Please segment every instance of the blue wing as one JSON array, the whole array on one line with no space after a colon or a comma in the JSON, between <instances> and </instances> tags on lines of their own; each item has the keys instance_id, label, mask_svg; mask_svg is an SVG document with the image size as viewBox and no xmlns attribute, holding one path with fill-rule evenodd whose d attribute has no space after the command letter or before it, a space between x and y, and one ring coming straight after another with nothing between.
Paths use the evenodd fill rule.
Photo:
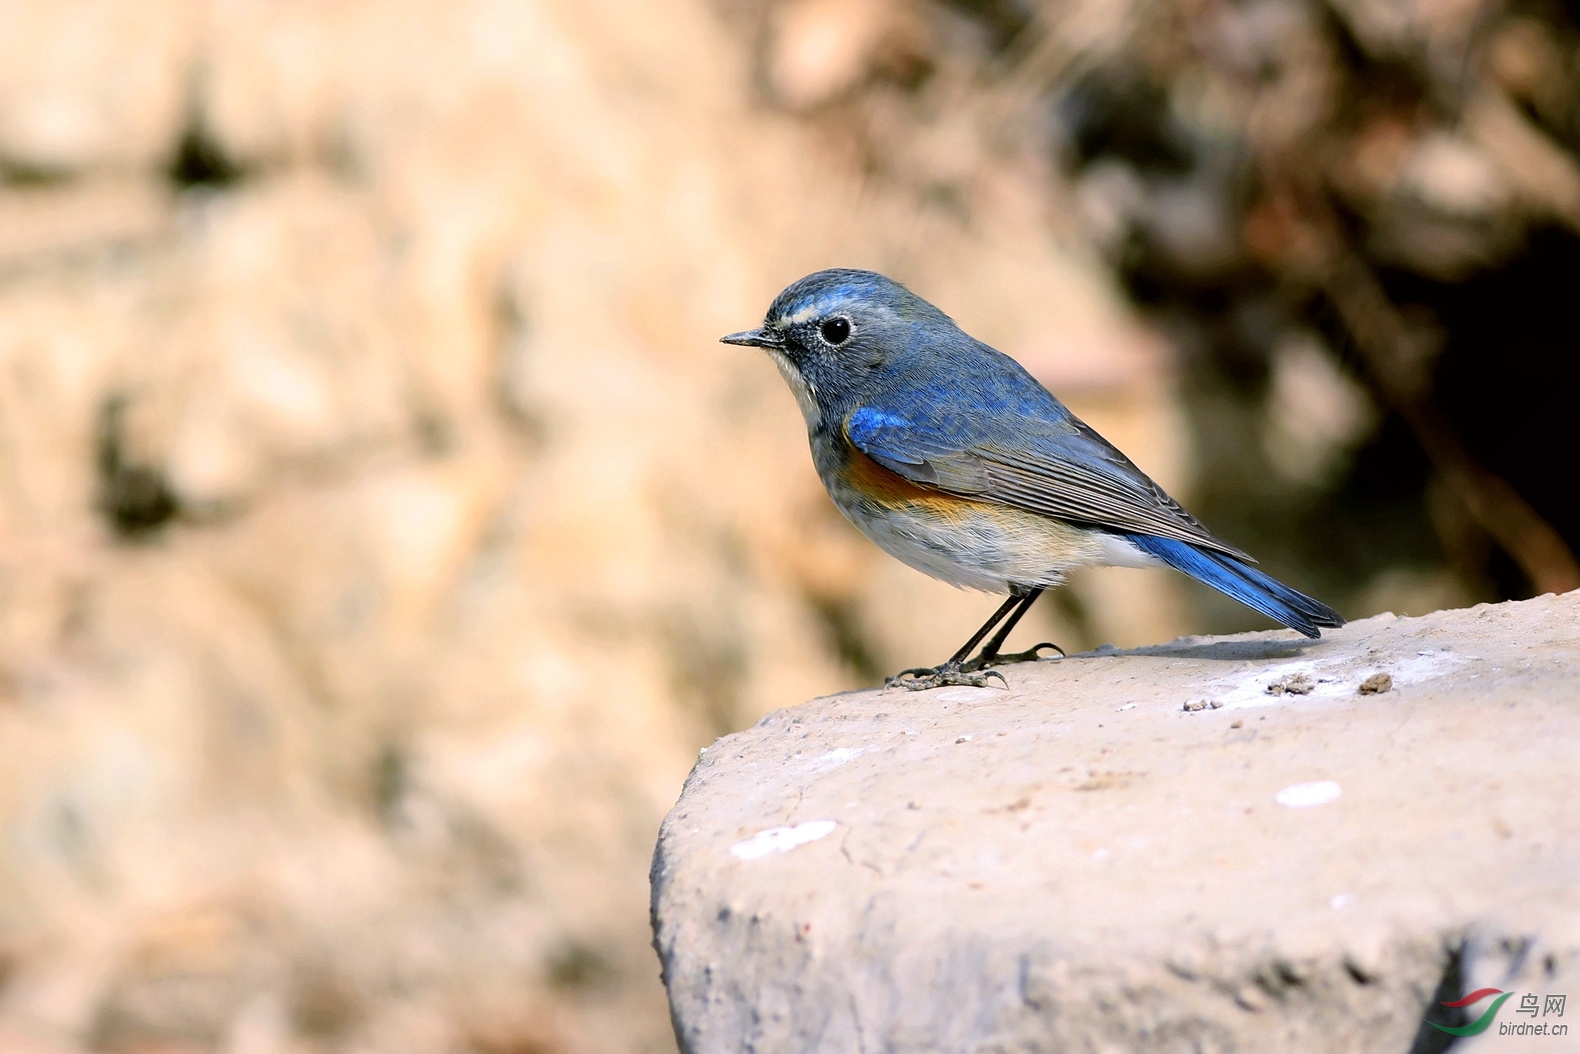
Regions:
<instances>
[{"instance_id":1,"label":"blue wing","mask_svg":"<svg viewBox=\"0 0 1580 1054\"><path fill-rule=\"evenodd\" d=\"M887 389L846 416L844 426L848 440L869 457L912 482L948 493L980 498L1119 533L1140 533L1175 539L1248 561L1252 558L1216 538L1118 450L1083 423L1010 358L979 344L970 349L958 349L947 375L965 380L945 387L899 374Z\"/></svg>"}]
</instances>

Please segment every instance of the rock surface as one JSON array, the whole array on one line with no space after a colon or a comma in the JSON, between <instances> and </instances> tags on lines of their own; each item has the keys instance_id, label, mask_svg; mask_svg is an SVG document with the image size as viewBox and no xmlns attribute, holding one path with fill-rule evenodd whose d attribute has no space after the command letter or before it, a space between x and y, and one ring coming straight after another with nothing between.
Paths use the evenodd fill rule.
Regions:
<instances>
[{"instance_id":1,"label":"rock surface","mask_svg":"<svg viewBox=\"0 0 1580 1054\"><path fill-rule=\"evenodd\" d=\"M1440 1050L1449 1038L1422 1025L1426 1006L1483 986L1541 993L1580 991L1580 929L1574 878L1580 871L1580 592L1404 619L1378 615L1308 643L1283 632L1181 641L1136 651L1091 653L1007 670L1009 688L845 693L779 712L705 750L662 829L653 867L654 926L678 1036L686 1051L1283 1051ZM1496 1028L1460 1048L1498 1046Z\"/></svg>"}]
</instances>

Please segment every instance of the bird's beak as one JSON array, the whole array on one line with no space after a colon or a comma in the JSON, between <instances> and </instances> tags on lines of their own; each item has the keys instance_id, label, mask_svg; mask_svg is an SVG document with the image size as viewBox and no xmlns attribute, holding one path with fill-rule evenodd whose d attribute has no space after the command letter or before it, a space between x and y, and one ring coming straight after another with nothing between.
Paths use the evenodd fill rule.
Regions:
<instances>
[{"instance_id":1,"label":"bird's beak","mask_svg":"<svg viewBox=\"0 0 1580 1054\"><path fill-rule=\"evenodd\" d=\"M727 335L720 338L720 342L734 345L759 347L764 348L782 348L784 344L783 336L778 331L766 326L758 329L738 332Z\"/></svg>"}]
</instances>

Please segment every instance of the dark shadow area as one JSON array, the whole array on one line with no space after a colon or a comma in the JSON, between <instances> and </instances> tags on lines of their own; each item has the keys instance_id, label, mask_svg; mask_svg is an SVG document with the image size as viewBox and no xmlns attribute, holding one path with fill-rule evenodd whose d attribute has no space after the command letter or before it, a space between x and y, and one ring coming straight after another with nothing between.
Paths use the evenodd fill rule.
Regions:
<instances>
[{"instance_id":1,"label":"dark shadow area","mask_svg":"<svg viewBox=\"0 0 1580 1054\"><path fill-rule=\"evenodd\" d=\"M1457 1037L1433 1028L1433 1024L1449 1027L1463 1027L1471 1020L1463 1008L1444 1007L1442 1003L1457 1001L1463 994L1463 947L1450 950L1442 977L1427 1006L1417 1033L1409 1049L1409 1054L1442 1054L1457 1043Z\"/></svg>"},{"instance_id":2,"label":"dark shadow area","mask_svg":"<svg viewBox=\"0 0 1580 1054\"><path fill-rule=\"evenodd\" d=\"M1257 661L1299 658L1309 649L1320 646L1325 642L1303 638L1286 640L1223 640L1208 642L1185 640L1124 650L1103 648L1070 656L1070 660L1086 658L1105 658L1123 656L1143 656L1202 659L1216 661Z\"/></svg>"},{"instance_id":3,"label":"dark shadow area","mask_svg":"<svg viewBox=\"0 0 1580 1054\"><path fill-rule=\"evenodd\" d=\"M98 481L97 507L116 534L126 540L145 540L155 534L176 518L180 510L179 504L162 471L156 467L132 462L126 457L124 429L125 399L117 397L107 401L101 409L98 427L96 462Z\"/></svg>"},{"instance_id":4,"label":"dark shadow area","mask_svg":"<svg viewBox=\"0 0 1580 1054\"><path fill-rule=\"evenodd\" d=\"M19 188L54 186L70 182L76 174L65 169L43 167L12 158L0 156L0 186Z\"/></svg>"},{"instance_id":5,"label":"dark shadow area","mask_svg":"<svg viewBox=\"0 0 1580 1054\"><path fill-rule=\"evenodd\" d=\"M246 175L245 170L225 153L203 126L200 120L194 117L188 123L176 147L167 172L168 177L178 190L205 189L224 189L239 183Z\"/></svg>"},{"instance_id":6,"label":"dark shadow area","mask_svg":"<svg viewBox=\"0 0 1580 1054\"><path fill-rule=\"evenodd\" d=\"M1535 231L1517 254L1495 270L1485 271L1460 284L1424 283L1414 276L1400 275L1391 283L1399 300L1428 305L1447 333L1434 378L1435 395L1453 429L1482 464L1508 481L1574 549L1580 550L1580 415L1575 412L1580 392L1580 256L1580 234L1550 226ZM1525 596L1534 586L1507 558L1486 564L1499 595Z\"/></svg>"}]
</instances>

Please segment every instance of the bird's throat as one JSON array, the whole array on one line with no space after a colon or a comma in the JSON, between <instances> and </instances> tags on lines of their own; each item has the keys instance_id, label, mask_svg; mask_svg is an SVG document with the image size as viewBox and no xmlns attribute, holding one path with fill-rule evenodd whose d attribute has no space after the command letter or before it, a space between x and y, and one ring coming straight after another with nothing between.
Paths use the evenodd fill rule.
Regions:
<instances>
[{"instance_id":1,"label":"bird's throat","mask_svg":"<svg viewBox=\"0 0 1580 1054\"><path fill-rule=\"evenodd\" d=\"M769 348L767 350L792 392L809 430L814 432L820 423L822 414L817 401L814 389L787 355L777 349Z\"/></svg>"}]
</instances>

